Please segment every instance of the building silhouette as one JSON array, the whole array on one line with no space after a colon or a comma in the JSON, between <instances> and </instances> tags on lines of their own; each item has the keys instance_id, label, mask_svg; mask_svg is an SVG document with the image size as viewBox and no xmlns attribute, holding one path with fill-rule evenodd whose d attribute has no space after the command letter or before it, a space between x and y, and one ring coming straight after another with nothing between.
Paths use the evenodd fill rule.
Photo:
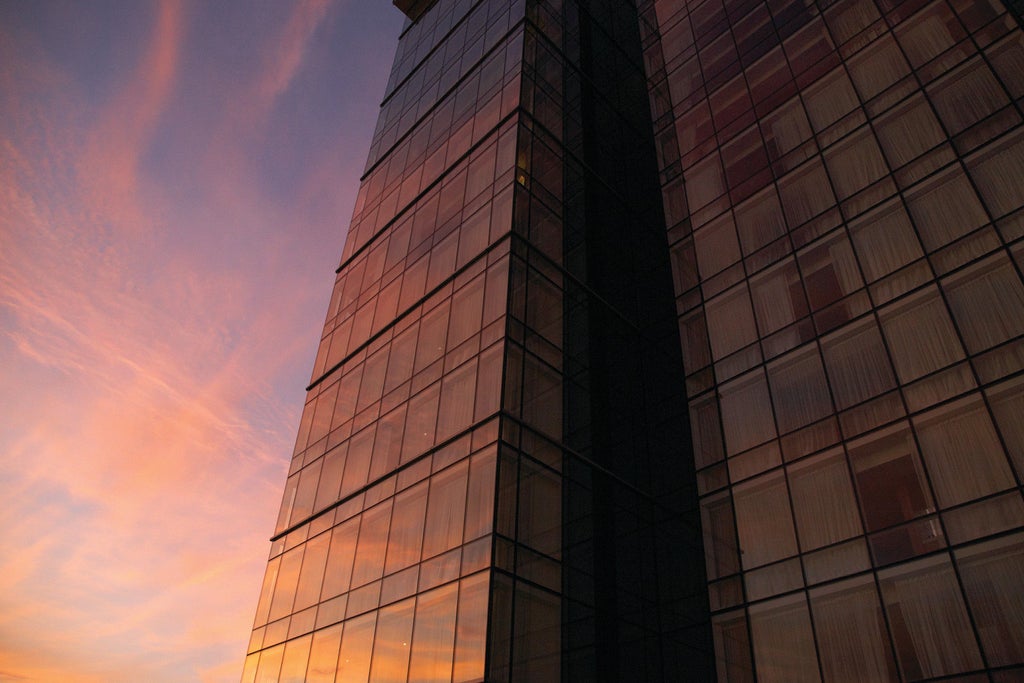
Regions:
<instances>
[{"instance_id":1,"label":"building silhouette","mask_svg":"<svg viewBox=\"0 0 1024 683\"><path fill-rule=\"evenodd\" d=\"M1024 679L1024 161L1024 46L1019 3L990 0L439 0L395 1L407 14L317 354L243 674L251 681L942 681L1007 683Z\"/></svg>"}]
</instances>

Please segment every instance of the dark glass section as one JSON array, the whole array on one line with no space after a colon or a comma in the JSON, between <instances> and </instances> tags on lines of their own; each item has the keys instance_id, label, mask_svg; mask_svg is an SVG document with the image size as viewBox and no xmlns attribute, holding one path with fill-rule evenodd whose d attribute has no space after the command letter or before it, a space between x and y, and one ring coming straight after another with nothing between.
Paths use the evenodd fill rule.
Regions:
<instances>
[{"instance_id":1,"label":"dark glass section","mask_svg":"<svg viewBox=\"0 0 1024 683\"><path fill-rule=\"evenodd\" d=\"M510 442L509 467L516 468L519 493L512 597L514 625L523 600L528 615L561 597L561 653L532 654L554 626L538 616L538 629L510 637L509 667L494 670L497 680L555 680L559 670L561 680L677 680L683 671L697 681L713 677L712 653L695 484L690 463L684 383L671 291L671 279L635 9L624 3L529 2L523 69L523 117L519 141L512 277L510 363L506 376L506 407L516 420L503 431ZM522 534L561 511L561 528L539 536L551 545L541 549ZM545 492L546 506L524 509L523 486ZM531 590L525 580L542 583Z\"/></svg>"}]
</instances>

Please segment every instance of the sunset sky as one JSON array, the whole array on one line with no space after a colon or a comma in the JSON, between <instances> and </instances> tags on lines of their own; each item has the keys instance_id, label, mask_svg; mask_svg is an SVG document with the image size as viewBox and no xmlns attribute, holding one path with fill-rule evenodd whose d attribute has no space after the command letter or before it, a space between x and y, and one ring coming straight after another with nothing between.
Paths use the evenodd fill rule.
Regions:
<instances>
[{"instance_id":1,"label":"sunset sky","mask_svg":"<svg viewBox=\"0 0 1024 683\"><path fill-rule=\"evenodd\" d=\"M0 0L0 579L0 681L236 682L239 678L301 405L352 205L403 16L386 0L283 2Z\"/></svg>"}]
</instances>

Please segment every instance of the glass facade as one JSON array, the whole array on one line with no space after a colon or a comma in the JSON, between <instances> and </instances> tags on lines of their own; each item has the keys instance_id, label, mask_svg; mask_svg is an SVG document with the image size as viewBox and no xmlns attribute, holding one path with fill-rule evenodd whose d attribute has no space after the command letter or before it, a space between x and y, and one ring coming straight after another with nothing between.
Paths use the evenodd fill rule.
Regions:
<instances>
[{"instance_id":1,"label":"glass facade","mask_svg":"<svg viewBox=\"0 0 1024 683\"><path fill-rule=\"evenodd\" d=\"M321 337L246 658L243 683L271 681L915 681L1008 682L1024 677L1024 279L1024 42L1017 5L989 0L734 0L439 0L397 3L416 18L403 28Z\"/></svg>"},{"instance_id":2,"label":"glass facade","mask_svg":"<svg viewBox=\"0 0 1024 683\"><path fill-rule=\"evenodd\" d=\"M1024 226L1024 38L1012 7L992 0L844 0L840 2L650 0L639 3L686 372L719 681L1009 681L1024 678L1024 572L1024 505L1020 486L1024 468L1024 285L1021 278Z\"/></svg>"}]
</instances>

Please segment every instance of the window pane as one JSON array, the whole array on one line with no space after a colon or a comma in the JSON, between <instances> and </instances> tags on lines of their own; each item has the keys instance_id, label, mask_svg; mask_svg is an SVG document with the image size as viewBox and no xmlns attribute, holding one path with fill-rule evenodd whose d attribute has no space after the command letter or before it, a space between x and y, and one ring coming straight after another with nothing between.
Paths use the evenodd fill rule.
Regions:
<instances>
[{"instance_id":1,"label":"window pane","mask_svg":"<svg viewBox=\"0 0 1024 683\"><path fill-rule=\"evenodd\" d=\"M785 480L781 472L775 472L734 487L734 502L743 568L748 569L795 554L797 549Z\"/></svg>"},{"instance_id":2,"label":"window pane","mask_svg":"<svg viewBox=\"0 0 1024 683\"><path fill-rule=\"evenodd\" d=\"M789 467L788 472L796 522L803 550L807 551L861 534L861 525L845 458L842 452L838 451L817 456Z\"/></svg>"},{"instance_id":3,"label":"window pane","mask_svg":"<svg viewBox=\"0 0 1024 683\"><path fill-rule=\"evenodd\" d=\"M449 302L446 301L422 317L421 321L416 353L415 368L417 372L442 356L445 346L445 337L448 321Z\"/></svg>"},{"instance_id":4,"label":"window pane","mask_svg":"<svg viewBox=\"0 0 1024 683\"><path fill-rule=\"evenodd\" d=\"M739 571L738 547L735 537L735 524L731 497L727 491L704 499L701 502L701 516L704 541L704 549L708 578L712 579L730 575Z\"/></svg>"},{"instance_id":5,"label":"window pane","mask_svg":"<svg viewBox=\"0 0 1024 683\"><path fill-rule=\"evenodd\" d=\"M308 667L306 674L306 683L334 683L335 675L338 664L338 656L342 632L342 625L338 624L329 628L317 631L313 634L313 638Z\"/></svg>"},{"instance_id":6,"label":"window pane","mask_svg":"<svg viewBox=\"0 0 1024 683\"><path fill-rule=\"evenodd\" d=\"M466 340L481 328L482 312L485 278L479 275L467 285L454 294L452 299L450 319L447 343L447 348L451 349Z\"/></svg>"},{"instance_id":7,"label":"window pane","mask_svg":"<svg viewBox=\"0 0 1024 683\"><path fill-rule=\"evenodd\" d=\"M927 101L922 95L916 94L890 112L878 118L875 123L878 139L886 156L893 167L897 168L915 159L945 140L946 136Z\"/></svg>"},{"instance_id":8,"label":"window pane","mask_svg":"<svg viewBox=\"0 0 1024 683\"><path fill-rule=\"evenodd\" d=\"M927 8L914 15L911 20L901 23L895 33L915 69L923 65L952 46L964 37L963 30L959 27L959 23L946 4L942 2L932 2Z\"/></svg>"},{"instance_id":9,"label":"window pane","mask_svg":"<svg viewBox=\"0 0 1024 683\"><path fill-rule=\"evenodd\" d=\"M779 107L774 111L761 119L761 126L769 156L773 159L778 159L793 150L812 137L811 127L806 114L799 98L793 98Z\"/></svg>"},{"instance_id":10,"label":"window pane","mask_svg":"<svg viewBox=\"0 0 1024 683\"><path fill-rule=\"evenodd\" d=\"M987 222L987 217L977 196L964 173L957 166L949 171L941 174L908 194L908 206L927 250L931 252L974 230Z\"/></svg>"},{"instance_id":11,"label":"window pane","mask_svg":"<svg viewBox=\"0 0 1024 683\"><path fill-rule=\"evenodd\" d=\"M403 445L402 462L408 462L417 456L423 453L433 445L437 418L438 403L440 392L440 381L435 383L409 400L409 407Z\"/></svg>"},{"instance_id":12,"label":"window pane","mask_svg":"<svg viewBox=\"0 0 1024 683\"><path fill-rule=\"evenodd\" d=\"M563 322L562 317L563 306L562 301L562 293L558 286L536 271L531 269L528 273L528 294L526 300L526 317L525 321L530 328L556 346L561 347Z\"/></svg>"},{"instance_id":13,"label":"window pane","mask_svg":"<svg viewBox=\"0 0 1024 683\"><path fill-rule=\"evenodd\" d=\"M710 301L706 306L706 312L709 336L714 358L718 360L756 340L757 336L749 296L745 284L740 284Z\"/></svg>"},{"instance_id":14,"label":"window pane","mask_svg":"<svg viewBox=\"0 0 1024 683\"><path fill-rule=\"evenodd\" d=\"M409 677L411 681L427 683L447 683L451 680L453 652L455 638L458 583L453 583L441 588L420 595L417 602Z\"/></svg>"},{"instance_id":15,"label":"window pane","mask_svg":"<svg viewBox=\"0 0 1024 683\"><path fill-rule=\"evenodd\" d=\"M420 560L428 486L426 481L398 494L394 500L393 520L389 537L385 573L389 574L414 564Z\"/></svg>"},{"instance_id":16,"label":"window pane","mask_svg":"<svg viewBox=\"0 0 1024 683\"><path fill-rule=\"evenodd\" d=\"M882 310L880 314L881 323L901 382L907 383L924 375L952 364L962 359L964 355L946 308L934 286L929 288Z\"/></svg>"},{"instance_id":17,"label":"window pane","mask_svg":"<svg viewBox=\"0 0 1024 683\"><path fill-rule=\"evenodd\" d=\"M370 612L364 615L345 622L341 647L338 662L337 683L366 683L369 673L373 639L377 612Z\"/></svg>"},{"instance_id":18,"label":"window pane","mask_svg":"<svg viewBox=\"0 0 1024 683\"><path fill-rule=\"evenodd\" d=\"M330 548L325 572L321 598L326 600L349 590L353 562L360 519L356 517L337 526L332 530Z\"/></svg>"},{"instance_id":19,"label":"window pane","mask_svg":"<svg viewBox=\"0 0 1024 683\"><path fill-rule=\"evenodd\" d=\"M297 612L315 604L319 600L331 533L322 533L307 542L301 570L298 582L294 607L293 611Z\"/></svg>"},{"instance_id":20,"label":"window pane","mask_svg":"<svg viewBox=\"0 0 1024 683\"><path fill-rule=\"evenodd\" d=\"M759 370L725 384L719 389L725 440L729 455L735 454L775 437L775 427L770 407L771 403L763 371Z\"/></svg>"},{"instance_id":21,"label":"window pane","mask_svg":"<svg viewBox=\"0 0 1024 683\"><path fill-rule=\"evenodd\" d=\"M355 412L357 394L364 367L360 362L352 371L348 371L341 379L339 392L331 425L339 426L352 418Z\"/></svg>"},{"instance_id":22,"label":"window pane","mask_svg":"<svg viewBox=\"0 0 1024 683\"><path fill-rule=\"evenodd\" d=\"M304 683L307 679L305 674L309 657L312 635L306 636L286 642L282 666L278 683Z\"/></svg>"},{"instance_id":23,"label":"window pane","mask_svg":"<svg viewBox=\"0 0 1024 683\"><path fill-rule=\"evenodd\" d=\"M1004 255L998 254L944 281L943 286L949 298L949 305L970 353L976 353L1024 333L1024 288L1015 270Z\"/></svg>"},{"instance_id":24,"label":"window pane","mask_svg":"<svg viewBox=\"0 0 1024 683\"><path fill-rule=\"evenodd\" d=\"M352 576L352 586L357 587L374 580L381 578L383 570L386 550L388 529L391 515L392 499L363 513L360 527L358 544Z\"/></svg>"},{"instance_id":25,"label":"window pane","mask_svg":"<svg viewBox=\"0 0 1024 683\"><path fill-rule=\"evenodd\" d=\"M561 548L561 480L556 474L523 458L520 466L518 534L517 539L520 543L550 555L559 556Z\"/></svg>"},{"instance_id":26,"label":"window pane","mask_svg":"<svg viewBox=\"0 0 1024 683\"><path fill-rule=\"evenodd\" d=\"M922 257L923 251L914 232L909 219L900 202L893 201L877 209L851 224L850 229L851 237L865 275L869 281L874 281Z\"/></svg>"},{"instance_id":27,"label":"window pane","mask_svg":"<svg viewBox=\"0 0 1024 683\"><path fill-rule=\"evenodd\" d=\"M1024 537L1018 534L967 548L957 552L957 560L967 597L990 665L999 666L1024 662L1024 573L1020 570L1024 562Z\"/></svg>"},{"instance_id":28,"label":"window pane","mask_svg":"<svg viewBox=\"0 0 1024 683\"><path fill-rule=\"evenodd\" d=\"M947 674L953 674L982 667L982 662L963 601L947 555L942 554L878 572L886 611L888 615L901 670L906 679L914 680Z\"/></svg>"},{"instance_id":29,"label":"window pane","mask_svg":"<svg viewBox=\"0 0 1024 683\"><path fill-rule=\"evenodd\" d=\"M869 127L863 127L826 151L825 158L829 173L840 199L848 198L877 180L887 173L885 161Z\"/></svg>"},{"instance_id":30,"label":"window pane","mask_svg":"<svg viewBox=\"0 0 1024 683\"><path fill-rule=\"evenodd\" d=\"M318 459L303 469L300 473L294 501L288 525L294 525L306 519L312 513L321 471L324 459Z\"/></svg>"},{"instance_id":31,"label":"window pane","mask_svg":"<svg viewBox=\"0 0 1024 683\"><path fill-rule=\"evenodd\" d=\"M483 677L486 638L488 591L488 573L483 572L461 581L458 603L458 613L453 683L461 683L478 680Z\"/></svg>"},{"instance_id":32,"label":"window pane","mask_svg":"<svg viewBox=\"0 0 1024 683\"><path fill-rule=\"evenodd\" d=\"M773 184L736 207L735 212L736 225L743 248L744 255L748 255L786 233L786 227L778 197Z\"/></svg>"},{"instance_id":33,"label":"window pane","mask_svg":"<svg viewBox=\"0 0 1024 683\"><path fill-rule=\"evenodd\" d=\"M557 437L562 435L562 392L563 384L561 374L531 353L524 353L522 413L524 422L544 433Z\"/></svg>"},{"instance_id":34,"label":"window pane","mask_svg":"<svg viewBox=\"0 0 1024 683\"><path fill-rule=\"evenodd\" d=\"M415 600L411 598L401 602L381 609L377 621L377 626L373 644L373 654L369 682L374 683L405 683L408 672Z\"/></svg>"},{"instance_id":35,"label":"window pane","mask_svg":"<svg viewBox=\"0 0 1024 683\"><path fill-rule=\"evenodd\" d=\"M493 345L479 356L479 367L476 379L476 392L474 412L474 421L479 421L497 411L500 407L501 371L504 361L502 344L498 343Z\"/></svg>"},{"instance_id":36,"label":"window pane","mask_svg":"<svg viewBox=\"0 0 1024 683\"><path fill-rule=\"evenodd\" d=\"M806 601L802 593L759 604L750 608L750 620L758 683L811 683L820 681L814 643Z\"/></svg>"},{"instance_id":37,"label":"window pane","mask_svg":"<svg viewBox=\"0 0 1024 683\"><path fill-rule=\"evenodd\" d=\"M790 228L796 228L833 205L835 201L825 170L819 159L815 158L779 180L779 190L785 215Z\"/></svg>"},{"instance_id":38,"label":"window pane","mask_svg":"<svg viewBox=\"0 0 1024 683\"><path fill-rule=\"evenodd\" d=\"M325 455L320 479L318 485L314 505L314 510L319 511L338 500L339 493L345 464L347 456L348 441L329 451Z\"/></svg>"},{"instance_id":39,"label":"window pane","mask_svg":"<svg viewBox=\"0 0 1024 683\"><path fill-rule=\"evenodd\" d=\"M333 415L335 402L338 394L339 382L334 382L317 397L315 410L309 433L309 444L314 443L327 434L331 426L331 419Z\"/></svg>"},{"instance_id":40,"label":"window pane","mask_svg":"<svg viewBox=\"0 0 1024 683\"><path fill-rule=\"evenodd\" d=\"M820 132L855 108L858 104L856 94L843 68L837 68L822 78L804 92L805 100L808 114L815 131Z\"/></svg>"},{"instance_id":41,"label":"window pane","mask_svg":"<svg viewBox=\"0 0 1024 683\"><path fill-rule=\"evenodd\" d=\"M256 683L278 683L279 676L284 650L284 645L282 644L266 650L260 654L259 665L255 679Z\"/></svg>"},{"instance_id":42,"label":"window pane","mask_svg":"<svg viewBox=\"0 0 1024 683\"><path fill-rule=\"evenodd\" d=\"M367 484L369 471L372 455L372 446L376 427L372 425L358 433L350 440L340 496L344 497L354 492Z\"/></svg>"},{"instance_id":43,"label":"window pane","mask_svg":"<svg viewBox=\"0 0 1024 683\"><path fill-rule=\"evenodd\" d=\"M415 354L417 330L415 325L399 335L392 341L384 387L384 392L388 393L404 382L411 378L412 374Z\"/></svg>"},{"instance_id":44,"label":"window pane","mask_svg":"<svg viewBox=\"0 0 1024 683\"><path fill-rule=\"evenodd\" d=\"M477 360L475 359L456 369L444 377L442 385L437 428L437 440L442 441L468 427L472 421L475 395Z\"/></svg>"},{"instance_id":45,"label":"window pane","mask_svg":"<svg viewBox=\"0 0 1024 683\"><path fill-rule=\"evenodd\" d=\"M467 459L431 478L424 539L423 558L429 558L462 543L469 463Z\"/></svg>"},{"instance_id":46,"label":"window pane","mask_svg":"<svg viewBox=\"0 0 1024 683\"><path fill-rule=\"evenodd\" d=\"M718 154L713 153L697 164L685 171L685 186L690 207L695 210L704 206L723 194L725 190L724 177Z\"/></svg>"},{"instance_id":47,"label":"window pane","mask_svg":"<svg viewBox=\"0 0 1024 683\"><path fill-rule=\"evenodd\" d=\"M816 345L810 345L797 350L770 364L767 371L780 432L785 433L806 425L831 413L832 405L821 361Z\"/></svg>"},{"instance_id":48,"label":"window pane","mask_svg":"<svg viewBox=\"0 0 1024 683\"><path fill-rule=\"evenodd\" d=\"M1003 438L1013 463L1019 476L1024 476L1024 421L1020 417L1024 412L1024 378L1018 378L996 386L988 395L992 409L999 431Z\"/></svg>"},{"instance_id":49,"label":"window pane","mask_svg":"<svg viewBox=\"0 0 1024 683\"><path fill-rule=\"evenodd\" d=\"M397 468L400 462L402 439L406 420L407 404L403 404L378 420L377 424L370 469L368 476L368 481L373 481Z\"/></svg>"},{"instance_id":50,"label":"window pane","mask_svg":"<svg viewBox=\"0 0 1024 683\"><path fill-rule=\"evenodd\" d=\"M811 592L811 601L825 679L831 683L860 683L864 681L899 681L878 596L872 578L868 576L847 581Z\"/></svg>"},{"instance_id":51,"label":"window pane","mask_svg":"<svg viewBox=\"0 0 1024 683\"><path fill-rule=\"evenodd\" d=\"M300 546L287 552L282 556L278 578L275 588L269 617L269 621L274 621L291 613L304 550L304 546Z\"/></svg>"},{"instance_id":52,"label":"window pane","mask_svg":"<svg viewBox=\"0 0 1024 683\"><path fill-rule=\"evenodd\" d=\"M749 636L745 617L742 611L712 617L712 624L719 683L754 683L753 668L751 660Z\"/></svg>"},{"instance_id":53,"label":"window pane","mask_svg":"<svg viewBox=\"0 0 1024 683\"><path fill-rule=\"evenodd\" d=\"M355 411L359 412L381 398L386 371L389 348L385 347L373 355L368 357L365 363Z\"/></svg>"},{"instance_id":54,"label":"window pane","mask_svg":"<svg viewBox=\"0 0 1024 683\"><path fill-rule=\"evenodd\" d=\"M254 622L255 626L262 626L268 622L274 588L277 580L281 559L280 556L269 560L264 578Z\"/></svg>"},{"instance_id":55,"label":"window pane","mask_svg":"<svg viewBox=\"0 0 1024 683\"><path fill-rule=\"evenodd\" d=\"M708 395L703 398L690 402L690 420L695 464L698 469L708 466L723 459L722 429L718 411L718 404L713 395Z\"/></svg>"},{"instance_id":56,"label":"window pane","mask_svg":"<svg viewBox=\"0 0 1024 683\"><path fill-rule=\"evenodd\" d=\"M865 522L869 531L885 528L934 511L932 503L909 429L904 425L899 425L850 443L848 448L856 485L860 499Z\"/></svg>"},{"instance_id":57,"label":"window pane","mask_svg":"<svg viewBox=\"0 0 1024 683\"><path fill-rule=\"evenodd\" d=\"M940 79L928 87L928 94L943 122L953 136L1009 103L1009 99L986 64L979 56L971 61Z\"/></svg>"},{"instance_id":58,"label":"window pane","mask_svg":"<svg viewBox=\"0 0 1024 683\"><path fill-rule=\"evenodd\" d=\"M842 298L863 286L855 258L849 242L840 230L800 252L798 258L811 309L818 310ZM850 317L844 312L831 313L830 326L833 327L846 321Z\"/></svg>"},{"instance_id":59,"label":"window pane","mask_svg":"<svg viewBox=\"0 0 1024 683\"><path fill-rule=\"evenodd\" d=\"M985 203L993 214L997 217L1007 214L1024 204L1024 135L1018 133L1010 135L1010 139L1000 139L968 160L967 165L970 174L977 184L980 193Z\"/></svg>"},{"instance_id":60,"label":"window pane","mask_svg":"<svg viewBox=\"0 0 1024 683\"><path fill-rule=\"evenodd\" d=\"M841 410L873 397L895 387L895 382L879 331L872 318L867 318L846 327L822 340L825 362L837 405Z\"/></svg>"},{"instance_id":61,"label":"window pane","mask_svg":"<svg viewBox=\"0 0 1024 683\"><path fill-rule=\"evenodd\" d=\"M886 33L860 52L847 63L855 85L863 100L867 101L909 73L908 66L891 34Z\"/></svg>"},{"instance_id":62,"label":"window pane","mask_svg":"<svg viewBox=\"0 0 1024 683\"><path fill-rule=\"evenodd\" d=\"M728 213L694 232L694 242L699 270L702 277L706 278L722 270L739 259L739 246L734 225Z\"/></svg>"},{"instance_id":63,"label":"window pane","mask_svg":"<svg viewBox=\"0 0 1024 683\"><path fill-rule=\"evenodd\" d=\"M559 679L560 666L561 640L560 636L561 616L560 599L555 595L521 582L516 582L513 626L515 631L512 650L514 681L551 681Z\"/></svg>"},{"instance_id":64,"label":"window pane","mask_svg":"<svg viewBox=\"0 0 1024 683\"><path fill-rule=\"evenodd\" d=\"M784 261L751 278L750 290L761 336L765 336L792 323L808 314L808 309L796 264L793 258L789 257Z\"/></svg>"},{"instance_id":65,"label":"window pane","mask_svg":"<svg viewBox=\"0 0 1024 683\"><path fill-rule=\"evenodd\" d=\"M931 478L939 504L945 507L975 499L1014 486L1013 476L984 404L977 395L939 408L914 419L924 461Z\"/></svg>"},{"instance_id":66,"label":"window pane","mask_svg":"<svg viewBox=\"0 0 1024 683\"><path fill-rule=\"evenodd\" d=\"M471 465L467 502L465 540L470 541L493 531L494 527L494 496L496 484L496 452L493 446L489 449L474 456Z\"/></svg>"}]
</instances>

